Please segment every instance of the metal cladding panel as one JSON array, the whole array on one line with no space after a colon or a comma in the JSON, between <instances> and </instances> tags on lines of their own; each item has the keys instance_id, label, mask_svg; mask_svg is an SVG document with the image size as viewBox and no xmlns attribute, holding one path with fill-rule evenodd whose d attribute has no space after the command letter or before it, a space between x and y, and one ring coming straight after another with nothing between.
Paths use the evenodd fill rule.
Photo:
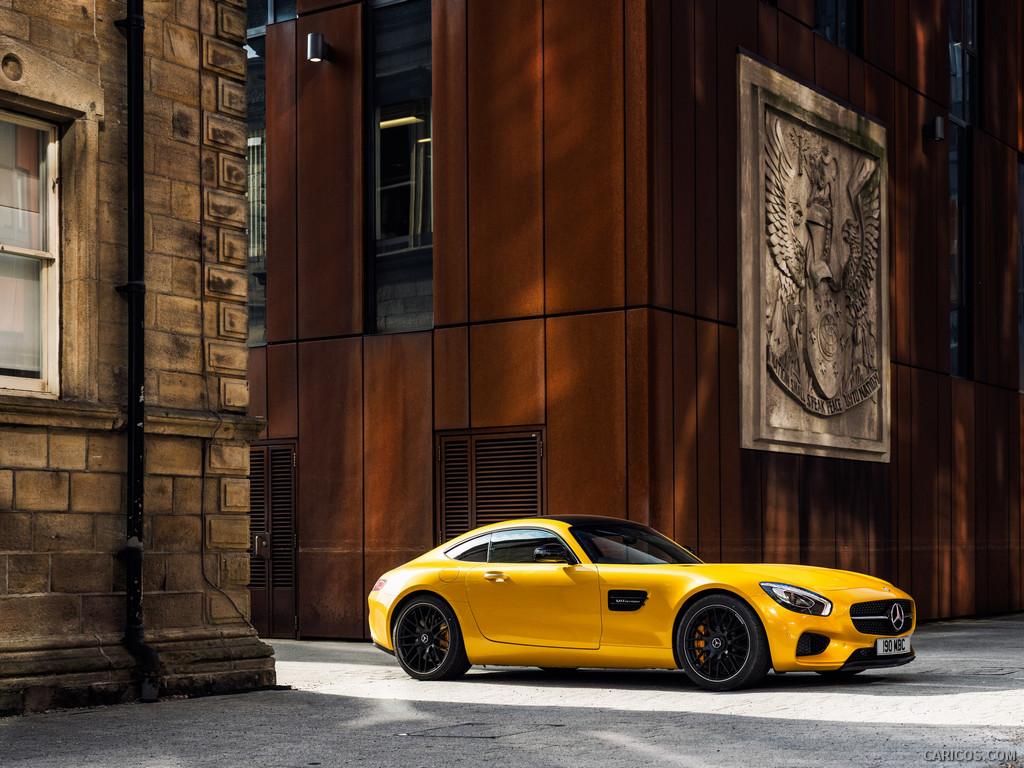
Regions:
<instances>
[{"instance_id":1,"label":"metal cladding panel","mask_svg":"<svg viewBox=\"0 0 1024 768\"><path fill-rule=\"evenodd\" d=\"M573 0L547 0L544 5L544 186L545 309L549 313L582 311L623 306L625 299L624 103L623 0L596 0L584 4Z\"/></svg>"},{"instance_id":2,"label":"metal cladding panel","mask_svg":"<svg viewBox=\"0 0 1024 768\"><path fill-rule=\"evenodd\" d=\"M434 401L434 428L440 430L465 429L469 427L469 333L466 327L438 329L434 332L433 363Z\"/></svg>"},{"instance_id":3,"label":"metal cladding panel","mask_svg":"<svg viewBox=\"0 0 1024 768\"><path fill-rule=\"evenodd\" d=\"M431 334L427 332L364 337L364 420L363 437L364 463L365 545L368 554L378 554L393 547L397 530L403 546L424 551L433 546L433 476L434 460L431 370L432 365Z\"/></svg>"},{"instance_id":4,"label":"metal cladding panel","mask_svg":"<svg viewBox=\"0 0 1024 768\"><path fill-rule=\"evenodd\" d=\"M250 347L249 351L247 379L249 386L249 415L255 417L267 417L267 346ZM266 427L260 435L260 439L266 438Z\"/></svg>"},{"instance_id":5,"label":"metal cladding panel","mask_svg":"<svg viewBox=\"0 0 1024 768\"><path fill-rule=\"evenodd\" d=\"M779 63L781 67L808 82L814 82L814 38L812 30L813 20L810 25L805 26L785 13L779 13Z\"/></svg>"},{"instance_id":6,"label":"metal cladding panel","mask_svg":"<svg viewBox=\"0 0 1024 768\"><path fill-rule=\"evenodd\" d=\"M674 315L673 320L673 417L674 532L676 540L699 551L697 509L697 481L698 451L697 442L698 406L696 372L696 321L689 317Z\"/></svg>"},{"instance_id":7,"label":"metal cladding panel","mask_svg":"<svg viewBox=\"0 0 1024 768\"><path fill-rule=\"evenodd\" d=\"M364 197L362 116L363 112L363 83L361 5L356 4L298 19L297 27L296 76L298 123L296 197L298 238L297 259L298 275L297 302L301 309L298 319L298 338L313 338L362 332L363 320L363 201ZM322 33L331 55L319 63L306 61L305 39L309 32Z\"/></svg>"},{"instance_id":8,"label":"metal cladding panel","mask_svg":"<svg viewBox=\"0 0 1024 768\"><path fill-rule=\"evenodd\" d=\"M925 144L920 128L936 108L914 92L907 92L909 127L919 127L896 139L903 142L909 165L905 201L908 220L906 257L908 261L909 284L905 286L904 295L908 303L907 319L910 327L911 359L915 366L935 371L938 364L938 324L940 319L945 321L941 337L947 348L949 315L939 318L936 303L936 284L939 272L935 267L935 254L948 252L948 240L942 243L937 240L937 225L933 218L935 207L934 202L940 191L935 187L933 170L936 165L944 167L948 179L948 144L930 141ZM941 283L948 285L948 280L943 273ZM948 211L948 188L944 203ZM949 215L942 218L948 221Z\"/></svg>"},{"instance_id":9,"label":"metal cladding panel","mask_svg":"<svg viewBox=\"0 0 1024 768\"><path fill-rule=\"evenodd\" d=\"M719 560L721 556L722 521L721 515L720 395L719 372L719 324L697 320L696 329L697 359L697 398L698 404L697 427L698 479L698 502L699 544L702 554L712 560Z\"/></svg>"},{"instance_id":10,"label":"metal cladding panel","mask_svg":"<svg viewBox=\"0 0 1024 768\"><path fill-rule=\"evenodd\" d=\"M466 24L467 0L450 0L433 3L432 76L433 139L434 249L434 319L437 326L466 322L467 318L467 208L467 51Z\"/></svg>"},{"instance_id":11,"label":"metal cladding panel","mask_svg":"<svg viewBox=\"0 0 1024 768\"><path fill-rule=\"evenodd\" d=\"M544 258L543 33L542 0L520 0L510 3L471 3L468 7L468 143L469 311L472 322L541 315L544 304Z\"/></svg>"},{"instance_id":12,"label":"metal cladding panel","mask_svg":"<svg viewBox=\"0 0 1024 768\"><path fill-rule=\"evenodd\" d=\"M952 390L951 527L952 550L951 576L954 587L952 594L952 615L965 615L973 612L976 574L976 524L974 511L975 489L977 474L975 470L976 452L976 433L974 383L955 378L951 380Z\"/></svg>"},{"instance_id":13,"label":"metal cladding panel","mask_svg":"<svg viewBox=\"0 0 1024 768\"><path fill-rule=\"evenodd\" d=\"M849 66L850 56L846 51L819 35L814 35L814 42L815 84L833 96L844 101L849 101Z\"/></svg>"},{"instance_id":14,"label":"metal cladding panel","mask_svg":"<svg viewBox=\"0 0 1024 768\"><path fill-rule=\"evenodd\" d=\"M297 350L295 344L283 344L266 347L267 369L266 396L267 400L267 437L274 439L296 437L298 430L298 389Z\"/></svg>"},{"instance_id":15,"label":"metal cladding panel","mask_svg":"<svg viewBox=\"0 0 1024 768\"><path fill-rule=\"evenodd\" d=\"M915 443L910 474L912 505L909 510L901 510L902 514L909 514L911 518L910 534L912 543L909 553L911 558L911 578L909 585L918 607L919 616L923 619L935 618L938 613L937 557L938 529L936 511L938 505L936 480L938 467L937 440L938 442L936 375L924 371L911 370L911 427Z\"/></svg>"},{"instance_id":16,"label":"metal cladding panel","mask_svg":"<svg viewBox=\"0 0 1024 768\"><path fill-rule=\"evenodd\" d=\"M719 284L718 286L720 262L717 256L719 246L718 207L718 188L720 180L718 169L719 126L717 120L695 118L693 151L695 155L694 235L695 312L700 318L718 319ZM718 97L717 15L720 9L714 0L696 0L694 12L694 115L717 115ZM735 140L723 149L734 157L736 144ZM734 62L729 71L736 69Z\"/></svg>"},{"instance_id":17,"label":"metal cladding panel","mask_svg":"<svg viewBox=\"0 0 1024 768\"><path fill-rule=\"evenodd\" d=\"M362 409L362 346L359 339L339 339L298 344L299 400L298 523L299 635L318 637L361 637L363 632L362 567L363 536Z\"/></svg>"},{"instance_id":18,"label":"metal cladding panel","mask_svg":"<svg viewBox=\"0 0 1024 768\"><path fill-rule=\"evenodd\" d=\"M545 347L544 320L537 319L470 327L469 335L471 428L542 424L545 420Z\"/></svg>"},{"instance_id":19,"label":"metal cladding panel","mask_svg":"<svg viewBox=\"0 0 1024 768\"><path fill-rule=\"evenodd\" d=\"M272 342L295 339L296 326L295 288L296 284L296 92L295 88L296 40L296 23L292 21L268 26L266 56L271 65L266 68L267 168L267 341Z\"/></svg>"},{"instance_id":20,"label":"metal cladding panel","mask_svg":"<svg viewBox=\"0 0 1024 768\"><path fill-rule=\"evenodd\" d=\"M363 553L359 551L300 552L298 576L300 587L300 599L298 607L299 637L330 637L351 639L364 637L366 630L366 604L363 573Z\"/></svg>"},{"instance_id":21,"label":"metal cladding panel","mask_svg":"<svg viewBox=\"0 0 1024 768\"><path fill-rule=\"evenodd\" d=\"M603 514L620 516L626 508L625 325L623 312L551 318L547 320L546 378L548 407L547 428L548 513L553 514Z\"/></svg>"},{"instance_id":22,"label":"metal cladding panel","mask_svg":"<svg viewBox=\"0 0 1024 768\"><path fill-rule=\"evenodd\" d=\"M678 312L693 314L695 310L695 227L695 196L696 188L694 142L695 125L694 109L697 86L695 75L694 48L694 10L692 4L676 4L672 8L672 174L672 274L673 308Z\"/></svg>"},{"instance_id":23,"label":"metal cladding panel","mask_svg":"<svg viewBox=\"0 0 1024 768\"><path fill-rule=\"evenodd\" d=\"M801 540L799 526L799 515L800 483L804 456L771 452L762 453L761 494L764 506L763 518L764 534L764 561L771 563L799 563Z\"/></svg>"},{"instance_id":24,"label":"metal cladding panel","mask_svg":"<svg viewBox=\"0 0 1024 768\"><path fill-rule=\"evenodd\" d=\"M672 315L657 310L639 309L626 312L627 437L628 471L628 519L647 524L671 536L675 532L672 490L673 421L665 416L672 413Z\"/></svg>"},{"instance_id":25,"label":"metal cladding panel","mask_svg":"<svg viewBox=\"0 0 1024 768\"><path fill-rule=\"evenodd\" d=\"M362 399L363 393L361 343L359 339L336 339L298 344L299 395L299 539L300 549L343 553L359 551L363 543Z\"/></svg>"},{"instance_id":26,"label":"metal cladding panel","mask_svg":"<svg viewBox=\"0 0 1024 768\"><path fill-rule=\"evenodd\" d=\"M928 0L913 0L908 4L909 18L908 30L910 36L904 43L911 48L910 59L910 81L918 92L937 103L944 103L949 97L949 56L947 44L948 38L948 13L946 5Z\"/></svg>"},{"instance_id":27,"label":"metal cladding panel","mask_svg":"<svg viewBox=\"0 0 1024 768\"><path fill-rule=\"evenodd\" d=\"M815 566L834 567L836 558L837 478L836 474L838 462L834 459L809 455L804 461L803 469L805 474L804 485L806 492L802 494L800 509L801 562Z\"/></svg>"}]
</instances>

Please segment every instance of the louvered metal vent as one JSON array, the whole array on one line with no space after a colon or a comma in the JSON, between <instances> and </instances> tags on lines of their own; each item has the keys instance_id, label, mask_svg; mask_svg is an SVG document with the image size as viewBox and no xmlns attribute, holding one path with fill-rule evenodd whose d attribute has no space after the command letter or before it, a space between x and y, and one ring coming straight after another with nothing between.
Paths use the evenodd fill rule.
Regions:
<instances>
[{"instance_id":1,"label":"louvered metal vent","mask_svg":"<svg viewBox=\"0 0 1024 768\"><path fill-rule=\"evenodd\" d=\"M270 515L272 586L276 588L290 588L294 586L295 576L294 484L293 453L291 446L270 448Z\"/></svg>"},{"instance_id":2,"label":"louvered metal vent","mask_svg":"<svg viewBox=\"0 0 1024 768\"><path fill-rule=\"evenodd\" d=\"M448 540L477 526L499 521L542 514L542 434L538 431L522 433L453 435L442 437L438 453L441 465L439 478L442 540Z\"/></svg>"},{"instance_id":3,"label":"louvered metal vent","mask_svg":"<svg viewBox=\"0 0 1024 768\"><path fill-rule=\"evenodd\" d=\"M266 492L267 477L266 468L266 451L262 449L251 450L250 467L250 541L254 534L267 531ZM253 548L250 544L250 588L267 588L267 578L268 574L267 561L258 557L253 557Z\"/></svg>"}]
</instances>

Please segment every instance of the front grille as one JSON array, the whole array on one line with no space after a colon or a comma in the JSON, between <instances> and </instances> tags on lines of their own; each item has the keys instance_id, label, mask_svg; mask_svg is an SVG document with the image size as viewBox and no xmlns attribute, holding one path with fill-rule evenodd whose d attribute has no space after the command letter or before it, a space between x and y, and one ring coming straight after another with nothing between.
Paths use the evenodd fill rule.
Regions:
<instances>
[{"instance_id":1,"label":"front grille","mask_svg":"<svg viewBox=\"0 0 1024 768\"><path fill-rule=\"evenodd\" d=\"M829 647L830 641L828 637L816 633L808 632L804 632L799 639L796 648L796 657L815 655L822 653Z\"/></svg>"},{"instance_id":2,"label":"front grille","mask_svg":"<svg viewBox=\"0 0 1024 768\"><path fill-rule=\"evenodd\" d=\"M899 599L862 602L852 605L850 611L851 618L856 629L863 634L886 636L896 636L909 631L913 624L913 614L914 606L911 600ZM894 626L890 617L893 606L898 604L904 610L904 623L898 628Z\"/></svg>"}]
</instances>

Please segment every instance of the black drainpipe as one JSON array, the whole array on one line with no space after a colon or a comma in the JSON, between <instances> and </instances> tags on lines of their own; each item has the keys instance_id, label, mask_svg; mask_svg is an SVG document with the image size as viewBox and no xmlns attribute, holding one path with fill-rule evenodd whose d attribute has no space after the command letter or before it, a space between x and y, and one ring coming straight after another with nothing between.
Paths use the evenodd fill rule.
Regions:
<instances>
[{"instance_id":1,"label":"black drainpipe","mask_svg":"<svg viewBox=\"0 0 1024 768\"><path fill-rule=\"evenodd\" d=\"M143 143L144 129L144 79L143 62L145 25L141 0L128 0L127 18L115 23L125 31L127 39L127 140L128 282L118 289L128 302L128 312L127 495L126 547L121 553L126 572L126 620L123 644L137 662L136 673L139 679L139 696L144 701L156 701L160 661L154 649L143 641L142 591L145 446L144 424L145 342L144 334L145 280Z\"/></svg>"}]
</instances>

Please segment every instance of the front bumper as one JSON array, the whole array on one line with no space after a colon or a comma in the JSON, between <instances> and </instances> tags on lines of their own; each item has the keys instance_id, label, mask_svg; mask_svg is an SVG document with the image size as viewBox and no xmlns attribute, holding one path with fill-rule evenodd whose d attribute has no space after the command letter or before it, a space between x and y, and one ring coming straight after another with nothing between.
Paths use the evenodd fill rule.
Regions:
<instances>
[{"instance_id":1,"label":"front bumper","mask_svg":"<svg viewBox=\"0 0 1024 768\"><path fill-rule=\"evenodd\" d=\"M914 660L916 655L912 648L910 653L897 656L879 656L873 647L859 649L851 654L839 671L844 672L852 672L873 669L890 668L904 665Z\"/></svg>"}]
</instances>

